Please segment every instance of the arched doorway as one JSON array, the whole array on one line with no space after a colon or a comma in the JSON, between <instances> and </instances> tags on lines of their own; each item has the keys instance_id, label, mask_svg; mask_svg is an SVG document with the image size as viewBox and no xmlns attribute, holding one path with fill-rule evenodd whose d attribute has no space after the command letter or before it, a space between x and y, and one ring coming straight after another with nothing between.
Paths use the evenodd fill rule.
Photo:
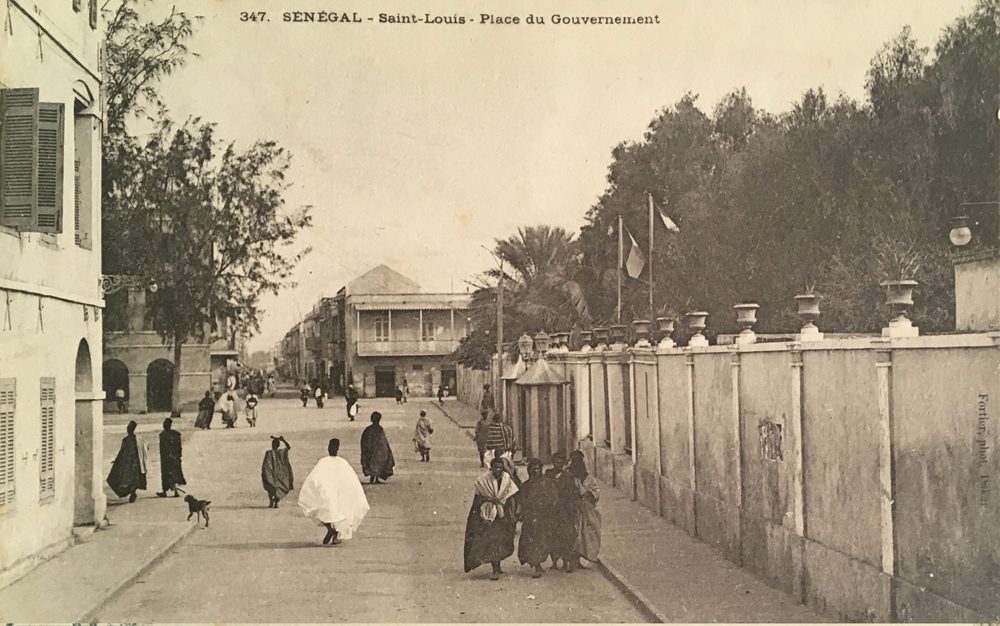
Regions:
<instances>
[{"instance_id":1,"label":"arched doorway","mask_svg":"<svg viewBox=\"0 0 1000 626\"><path fill-rule=\"evenodd\" d=\"M109 359L103 363L102 369L103 375L103 389L105 393L107 405L115 410L119 410L117 402L117 391L122 389L124 396L120 412L127 412L128 401L130 396L129 377L128 367L122 361L115 359Z\"/></svg>"},{"instance_id":2,"label":"arched doorway","mask_svg":"<svg viewBox=\"0 0 1000 626\"><path fill-rule=\"evenodd\" d=\"M157 359L149 364L147 371L147 412L163 412L172 410L172 398L174 365L166 359Z\"/></svg>"},{"instance_id":3,"label":"arched doorway","mask_svg":"<svg viewBox=\"0 0 1000 626\"><path fill-rule=\"evenodd\" d=\"M90 349L86 340L82 339L79 343L76 357L75 378L75 397L74 492L74 525L90 525L95 523L94 470L94 413L97 405L94 392Z\"/></svg>"}]
</instances>

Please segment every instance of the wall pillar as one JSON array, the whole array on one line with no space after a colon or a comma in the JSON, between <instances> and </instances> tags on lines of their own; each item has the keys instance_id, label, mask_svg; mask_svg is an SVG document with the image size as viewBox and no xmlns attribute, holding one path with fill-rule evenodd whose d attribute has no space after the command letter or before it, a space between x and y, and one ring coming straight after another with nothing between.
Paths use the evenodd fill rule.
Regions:
<instances>
[{"instance_id":1,"label":"wall pillar","mask_svg":"<svg viewBox=\"0 0 1000 626\"><path fill-rule=\"evenodd\" d=\"M803 368L802 352L798 344L792 343L790 352L791 360L791 405L790 418L787 424L787 444L791 457L791 495L793 511L793 520L795 533L800 537L805 537L804 483L803 478L803 414L802 410Z\"/></svg>"},{"instance_id":2,"label":"wall pillar","mask_svg":"<svg viewBox=\"0 0 1000 626\"><path fill-rule=\"evenodd\" d=\"M695 436L695 410L694 383L695 371L694 357L689 348L685 348L685 363L687 371L688 431L689 488L692 494L691 503L691 535L697 537L697 500L696 459Z\"/></svg>"},{"instance_id":3,"label":"wall pillar","mask_svg":"<svg viewBox=\"0 0 1000 626\"><path fill-rule=\"evenodd\" d=\"M734 436L736 461L735 466L735 472L733 477L735 490L733 506L736 507L738 517L742 517L743 508L743 487L742 483L743 467L742 461L743 455L741 420L741 401L740 396L741 374L741 355L738 350L739 344L734 344L729 348L734 351L731 354L731 378L732 390L731 413L731 426ZM742 566L742 524L737 524L737 530L735 552L739 557L738 563Z\"/></svg>"},{"instance_id":4,"label":"wall pillar","mask_svg":"<svg viewBox=\"0 0 1000 626\"><path fill-rule=\"evenodd\" d=\"M892 353L887 342L876 341L876 363L878 382L878 400L880 432L879 459L880 503L880 518L882 557L882 571L889 576L894 576L895 557L893 504L894 500L894 475L892 442L893 420L892 391Z\"/></svg>"}]
</instances>

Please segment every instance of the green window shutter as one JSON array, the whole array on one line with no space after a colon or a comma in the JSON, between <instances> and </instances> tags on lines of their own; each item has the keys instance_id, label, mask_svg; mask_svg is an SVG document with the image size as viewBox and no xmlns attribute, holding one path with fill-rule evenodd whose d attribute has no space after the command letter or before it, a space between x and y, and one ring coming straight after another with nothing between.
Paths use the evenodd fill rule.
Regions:
<instances>
[{"instance_id":1,"label":"green window shutter","mask_svg":"<svg viewBox=\"0 0 1000 626\"><path fill-rule=\"evenodd\" d=\"M34 231L48 233L62 233L63 173L64 105L60 103L39 103L38 124L38 193L36 227Z\"/></svg>"},{"instance_id":2,"label":"green window shutter","mask_svg":"<svg viewBox=\"0 0 1000 626\"><path fill-rule=\"evenodd\" d=\"M0 379L0 511L10 510L15 501L15 462L14 429L16 387L14 379Z\"/></svg>"},{"instance_id":3,"label":"green window shutter","mask_svg":"<svg viewBox=\"0 0 1000 626\"><path fill-rule=\"evenodd\" d=\"M37 207L36 202L38 182L38 138L39 90L35 89L7 89L0 91L0 225L25 229L29 229L35 224Z\"/></svg>"},{"instance_id":4,"label":"green window shutter","mask_svg":"<svg viewBox=\"0 0 1000 626\"><path fill-rule=\"evenodd\" d=\"M39 499L43 500L54 497L55 492L54 459L55 395L55 378L41 378L41 431L39 465L39 474L40 486Z\"/></svg>"}]
</instances>

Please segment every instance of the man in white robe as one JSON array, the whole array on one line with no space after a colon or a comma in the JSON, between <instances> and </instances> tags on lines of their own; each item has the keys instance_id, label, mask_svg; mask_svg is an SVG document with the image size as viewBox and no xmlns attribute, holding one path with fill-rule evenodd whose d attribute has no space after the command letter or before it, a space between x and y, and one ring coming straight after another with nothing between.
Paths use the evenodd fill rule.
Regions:
<instances>
[{"instance_id":1,"label":"man in white robe","mask_svg":"<svg viewBox=\"0 0 1000 626\"><path fill-rule=\"evenodd\" d=\"M335 438L329 441L328 448L329 455L320 460L308 476L300 491L299 505L305 516L315 519L318 523L325 526L328 532L323 541L324 544L338 545L344 539L350 539L370 509L366 496L355 471L345 459L338 456L340 441Z\"/></svg>"}]
</instances>

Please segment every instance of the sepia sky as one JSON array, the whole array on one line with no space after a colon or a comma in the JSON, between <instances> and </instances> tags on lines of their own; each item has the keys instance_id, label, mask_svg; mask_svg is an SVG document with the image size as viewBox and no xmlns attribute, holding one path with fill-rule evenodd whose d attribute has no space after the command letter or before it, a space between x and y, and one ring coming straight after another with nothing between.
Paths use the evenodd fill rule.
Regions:
<instances>
[{"instance_id":1,"label":"sepia sky","mask_svg":"<svg viewBox=\"0 0 1000 626\"><path fill-rule=\"evenodd\" d=\"M807 88L822 86L832 98L841 93L861 100L865 75L872 56L907 24L920 44L933 48L942 28L971 7L974 0L713 0L654 2L563 2L484 2L399 1L338 3L337 12L357 12L363 23L284 23L282 12L332 10L332 3L313 0L289 1L177 0L176 7L205 18L189 47L199 56L162 84L165 99L175 119L197 116L218 123L218 135L244 148L257 139L274 139L293 153L289 206L313 205L314 226L300 238L314 250L296 270L297 287L263 301L268 313L250 349L269 349L322 296L331 296L352 278L383 262L419 282L425 291L465 291L468 280L494 263L483 247L512 234L518 226L546 223L577 231L587 211L605 189L612 148L621 141L637 141L658 110L692 91L707 113L724 94L745 86L755 105L773 113L786 112ZM551 15L659 15L659 25L621 26L551 24ZM379 14L465 16L466 25L379 24ZM495 14L521 17L520 25L479 25L479 13L503 5ZM269 22L240 22L240 11L266 11ZM525 25L528 14L545 17L545 25Z\"/></svg>"}]
</instances>

